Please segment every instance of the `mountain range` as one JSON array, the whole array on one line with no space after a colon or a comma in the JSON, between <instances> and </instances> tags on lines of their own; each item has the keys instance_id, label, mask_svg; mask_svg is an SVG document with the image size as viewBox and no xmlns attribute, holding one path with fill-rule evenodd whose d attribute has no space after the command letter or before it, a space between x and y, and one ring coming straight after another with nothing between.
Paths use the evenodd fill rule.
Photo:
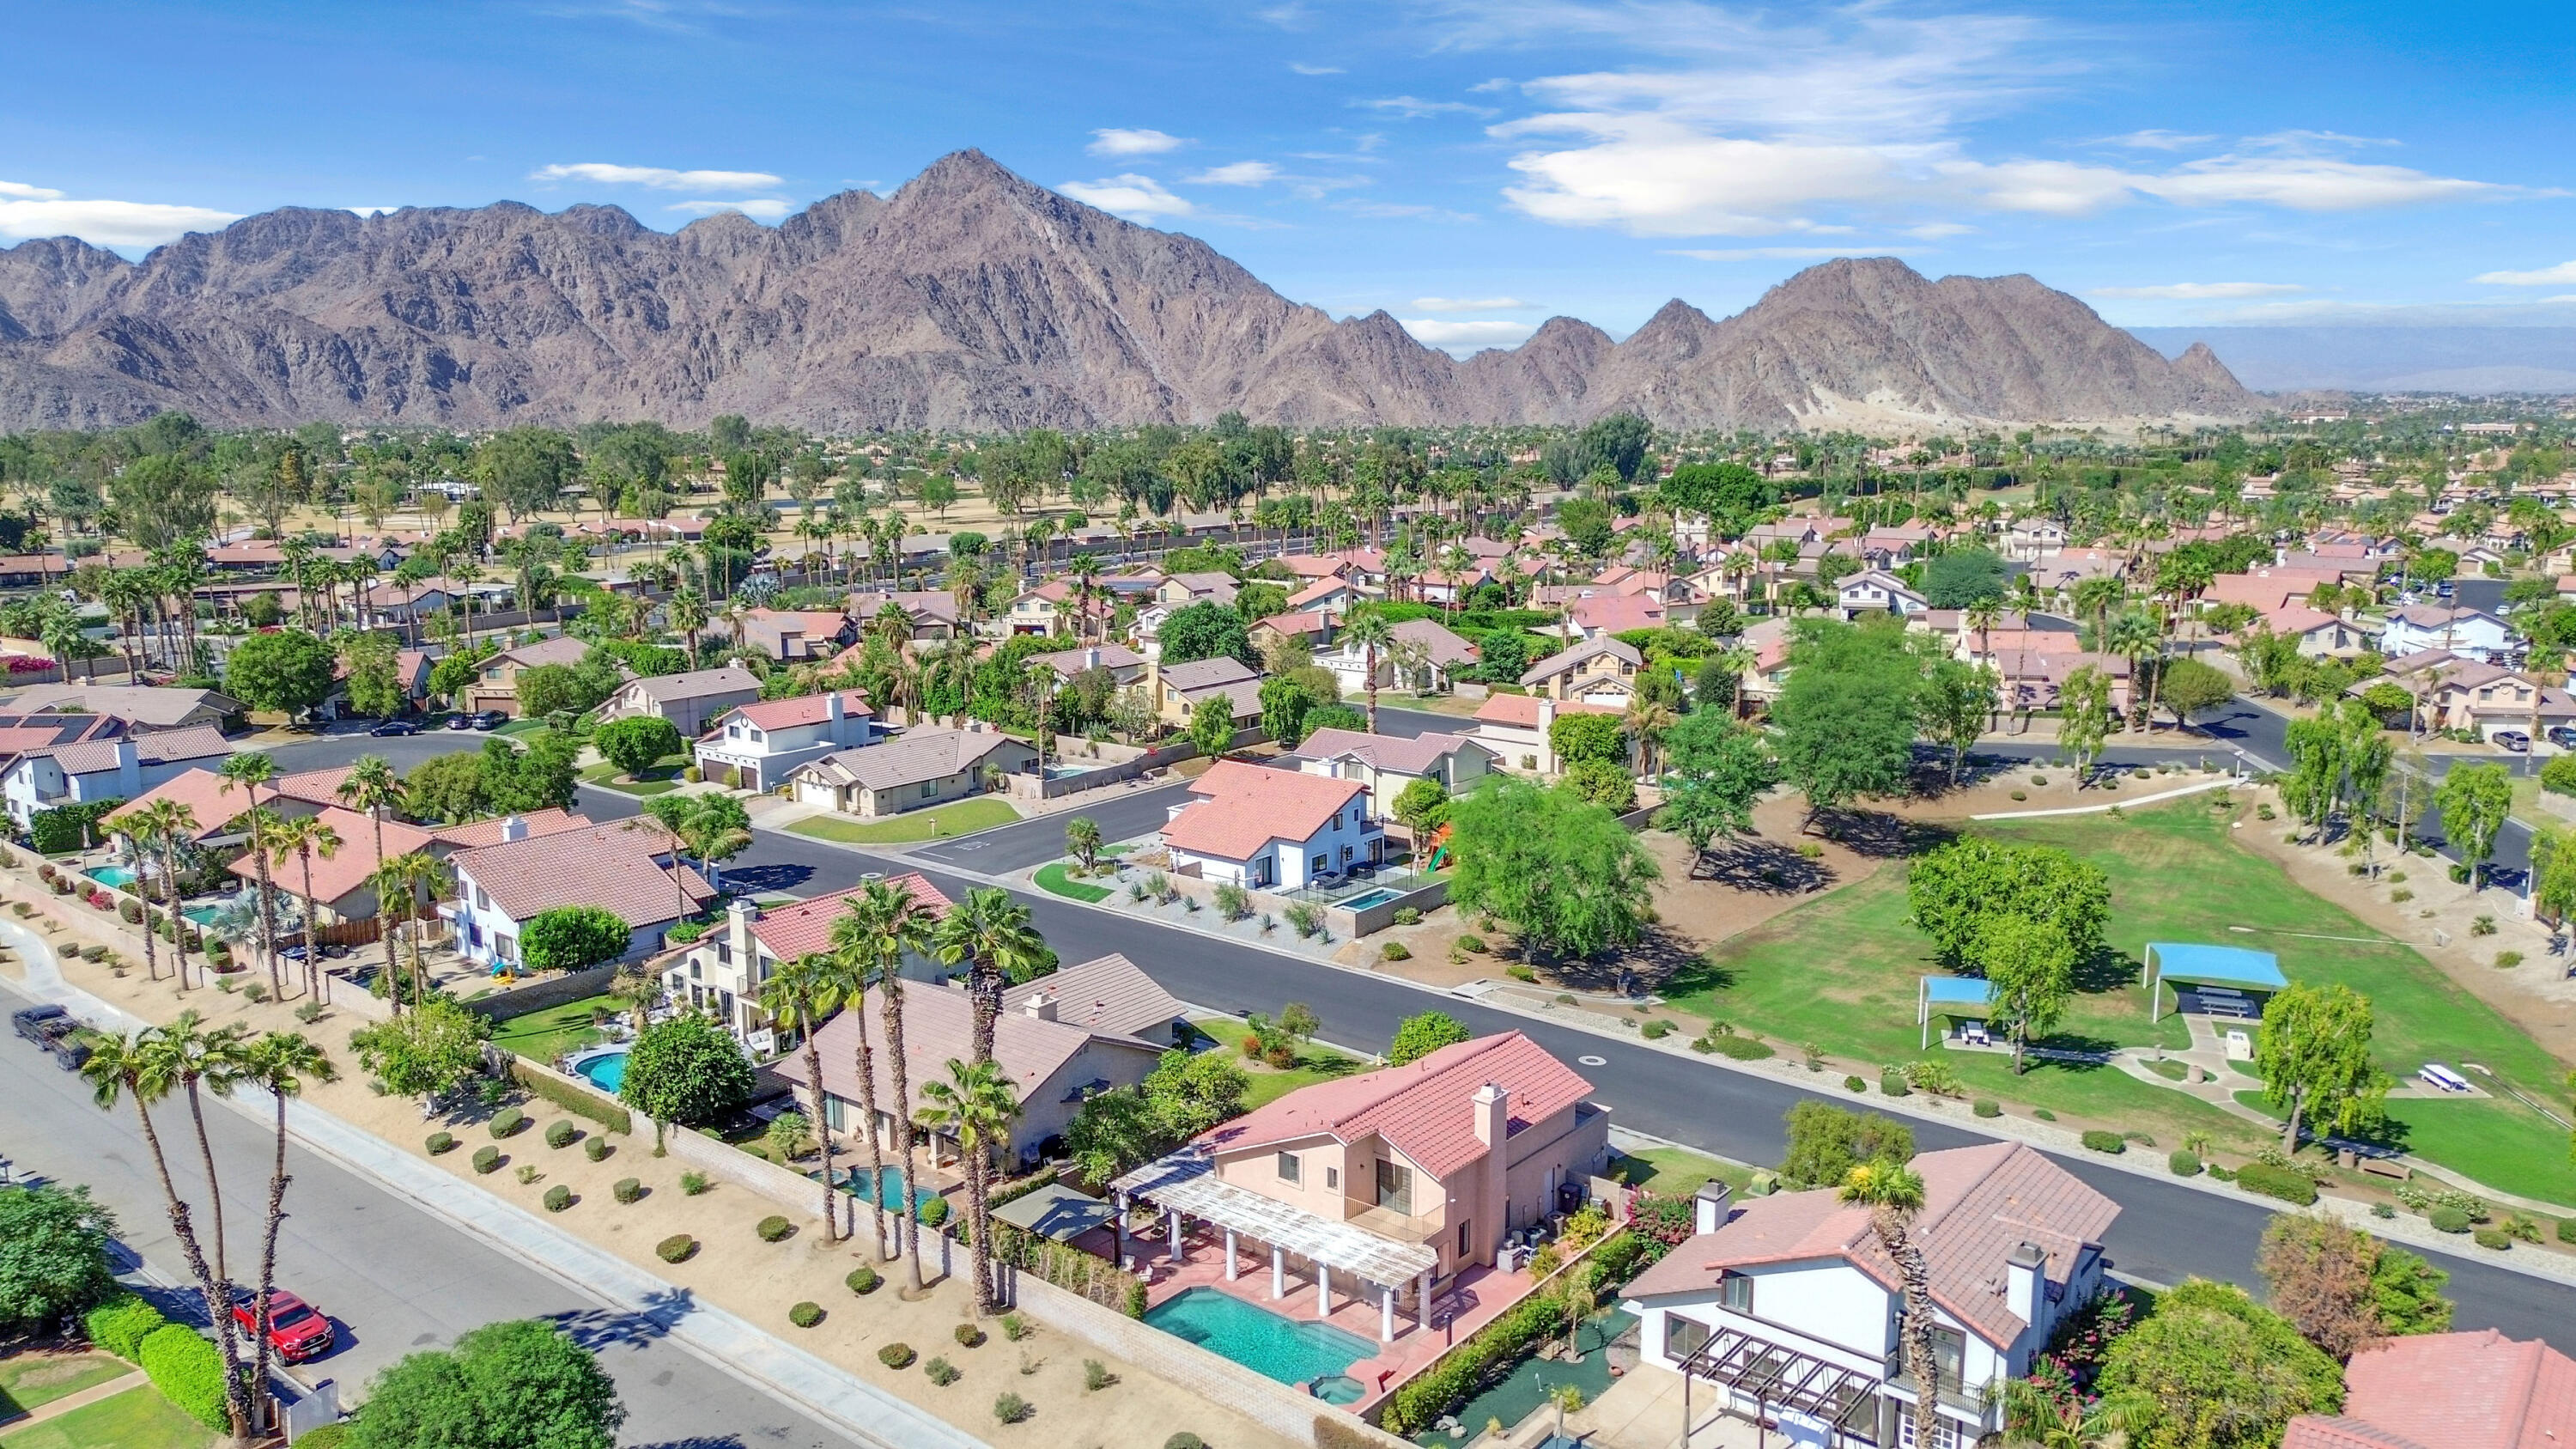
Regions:
<instances>
[{"instance_id":1,"label":"mountain range","mask_svg":"<svg viewBox=\"0 0 2576 1449\"><path fill-rule=\"evenodd\" d=\"M1520 346L1459 359L1420 344L1386 311L1340 320L1280 295L1200 239L1132 224L1035 185L971 149L943 157L888 198L857 190L830 197L772 227L724 213L663 234L612 206L413 208L363 218L344 211L282 208L159 247L138 264L73 239L33 240L0 252L0 428L108 426L178 407L213 425L275 425L317 419L471 427L647 418L691 428L725 412L827 432L1204 422L1227 410L1286 425L1575 423L1627 409L1672 427L1912 429L1984 424L2188 422L2253 417L2261 408L2205 345L2168 358L2029 276L1927 279L1895 259L1841 259L1802 271L1722 322L1676 299L1624 340L1574 318L1554 318Z\"/></svg>"}]
</instances>

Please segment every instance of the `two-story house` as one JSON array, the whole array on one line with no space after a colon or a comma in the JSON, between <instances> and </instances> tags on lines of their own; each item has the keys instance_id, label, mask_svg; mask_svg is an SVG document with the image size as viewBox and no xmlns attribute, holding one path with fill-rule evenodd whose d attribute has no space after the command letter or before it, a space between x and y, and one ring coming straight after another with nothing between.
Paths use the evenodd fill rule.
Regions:
<instances>
[{"instance_id":1,"label":"two-story house","mask_svg":"<svg viewBox=\"0 0 2576 1449\"><path fill-rule=\"evenodd\" d=\"M651 715L670 721L684 739L696 739L724 712L760 700L760 680L738 665L730 664L716 668L630 679L594 712L600 722Z\"/></svg>"},{"instance_id":2,"label":"two-story house","mask_svg":"<svg viewBox=\"0 0 2576 1449\"><path fill-rule=\"evenodd\" d=\"M1843 1433L1883 1446L1913 1446L1910 1406L1920 1389L1903 1360L1904 1283L1864 1207L1843 1203L1833 1187L1725 1203L1722 1193L1702 1195L1696 1234L1628 1285L1626 1307L1640 1318L1642 1373L1681 1373L1701 1405L1776 1423L1794 1443L1831 1444ZM1910 1164L1923 1182L1923 1207L1909 1230L1929 1269L1942 1449L1960 1449L2001 1430L2000 1381L2025 1375L2060 1323L2080 1311L2104 1286L2102 1239L2120 1210L2115 1203L2023 1143L1996 1143L1918 1154Z\"/></svg>"},{"instance_id":3,"label":"two-story house","mask_svg":"<svg viewBox=\"0 0 2576 1449\"><path fill-rule=\"evenodd\" d=\"M476 677L460 689L456 707L465 712L495 711L514 716L521 713L516 691L516 679L524 670L546 665L575 665L583 660L592 646L586 641L570 635L558 635L502 650L484 659Z\"/></svg>"},{"instance_id":4,"label":"two-story house","mask_svg":"<svg viewBox=\"0 0 2576 1449\"><path fill-rule=\"evenodd\" d=\"M1208 879L1260 890L1295 890L1384 859L1385 835L1367 807L1365 783L1222 760L1190 787L1194 801L1174 807L1161 836L1175 863Z\"/></svg>"},{"instance_id":5,"label":"two-story house","mask_svg":"<svg viewBox=\"0 0 2576 1449\"><path fill-rule=\"evenodd\" d=\"M841 690L740 705L724 714L695 742L694 756L704 778L760 793L782 785L797 767L838 751L866 748L875 738L871 710L857 690Z\"/></svg>"},{"instance_id":6,"label":"two-story house","mask_svg":"<svg viewBox=\"0 0 2576 1449\"><path fill-rule=\"evenodd\" d=\"M1464 734L1431 732L1409 739L1334 728L1314 730L1296 749L1303 773L1361 782L1372 817L1382 821L1391 818L1396 797L1413 781L1432 779L1454 797L1480 783L1496 759L1493 750Z\"/></svg>"},{"instance_id":7,"label":"two-story house","mask_svg":"<svg viewBox=\"0 0 2576 1449\"><path fill-rule=\"evenodd\" d=\"M1432 619L1413 619L1393 625L1390 631L1397 647L1372 650L1345 640L1339 647L1314 655L1314 663L1331 671L1344 696L1363 693L1371 686L1371 657L1374 653L1375 683L1379 688L1397 688L1423 693L1448 689L1456 676L1477 667L1478 648Z\"/></svg>"},{"instance_id":8,"label":"two-story house","mask_svg":"<svg viewBox=\"0 0 2576 1449\"><path fill-rule=\"evenodd\" d=\"M764 907L739 897L729 906L723 924L693 943L664 970L664 986L671 999L706 1013L743 1039L776 1026L757 1004L765 982L780 964L832 949L832 925L846 913L849 903L882 877L868 874L856 885L787 904ZM944 914L953 903L917 872L890 878L933 917ZM935 962L908 953L899 970L908 980L942 982L951 974Z\"/></svg>"},{"instance_id":9,"label":"two-story house","mask_svg":"<svg viewBox=\"0 0 2576 1449\"><path fill-rule=\"evenodd\" d=\"M2522 638L2504 620L2482 610L2421 604L2390 611L2380 642L2380 653L2392 659L2434 648L2499 664L2522 647Z\"/></svg>"},{"instance_id":10,"label":"two-story house","mask_svg":"<svg viewBox=\"0 0 2576 1449\"><path fill-rule=\"evenodd\" d=\"M942 590L852 592L847 614L856 621L862 634L870 632L879 614L889 609L899 609L908 625L906 636L912 642L933 642L951 639L964 630L955 596Z\"/></svg>"},{"instance_id":11,"label":"two-story house","mask_svg":"<svg viewBox=\"0 0 2576 1449\"><path fill-rule=\"evenodd\" d=\"M175 729L104 736L95 733L69 742L32 744L12 754L0 768L0 800L17 829L26 830L40 811L107 800L129 800L194 768L215 769L234 749L211 724Z\"/></svg>"},{"instance_id":12,"label":"two-story house","mask_svg":"<svg viewBox=\"0 0 2576 1449\"><path fill-rule=\"evenodd\" d=\"M1156 666L1148 671L1148 685L1160 717L1173 725L1187 727L1199 703L1214 696L1226 699L1239 728L1259 720L1261 713L1259 692L1262 681L1258 671L1227 655L1166 666Z\"/></svg>"},{"instance_id":13,"label":"two-story house","mask_svg":"<svg viewBox=\"0 0 2576 1449\"><path fill-rule=\"evenodd\" d=\"M1519 682L1541 696L1560 701L1574 700L1622 708L1634 694L1636 677L1645 660L1639 650L1614 638L1605 636L1582 641L1529 667Z\"/></svg>"},{"instance_id":14,"label":"two-story house","mask_svg":"<svg viewBox=\"0 0 2576 1449\"><path fill-rule=\"evenodd\" d=\"M629 927L630 940L619 960L639 959L658 945L669 926L704 909L717 892L679 853L671 836L650 819L635 818L543 835L529 834L525 824L504 820L499 840L460 851L448 859L456 881L455 895L441 910L453 925L459 953L478 966L521 963L519 940L527 921L562 906L596 906L614 913Z\"/></svg>"},{"instance_id":15,"label":"two-story house","mask_svg":"<svg viewBox=\"0 0 2576 1449\"><path fill-rule=\"evenodd\" d=\"M828 659L857 640L859 625L841 610L784 610L754 609L742 615L742 636L745 643L762 650L769 658L785 663Z\"/></svg>"},{"instance_id":16,"label":"two-story house","mask_svg":"<svg viewBox=\"0 0 2576 1449\"><path fill-rule=\"evenodd\" d=\"M1175 609L1199 602L1212 602L1231 605L1239 594L1239 586L1231 575L1221 572L1187 572L1167 575L1154 590L1155 601Z\"/></svg>"},{"instance_id":17,"label":"two-story house","mask_svg":"<svg viewBox=\"0 0 2576 1449\"><path fill-rule=\"evenodd\" d=\"M1540 695L1494 693L1477 709L1471 734L1491 756L1490 768L1550 777L1559 772L1552 741L1552 724L1561 713L1621 713L1620 707L1590 704L1577 700L1560 701Z\"/></svg>"},{"instance_id":18,"label":"two-story house","mask_svg":"<svg viewBox=\"0 0 2576 1449\"><path fill-rule=\"evenodd\" d=\"M1907 617L1929 610L1928 600L1896 575L1877 569L1866 569L1841 579L1837 588L1837 605L1846 619L1857 619L1862 613L1881 612Z\"/></svg>"}]
</instances>

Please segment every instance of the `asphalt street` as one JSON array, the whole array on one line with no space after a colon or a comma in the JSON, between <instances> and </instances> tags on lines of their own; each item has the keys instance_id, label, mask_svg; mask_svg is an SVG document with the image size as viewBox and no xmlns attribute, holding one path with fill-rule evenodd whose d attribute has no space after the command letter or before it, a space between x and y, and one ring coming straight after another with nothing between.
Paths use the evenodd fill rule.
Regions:
<instances>
[{"instance_id":1,"label":"asphalt street","mask_svg":"<svg viewBox=\"0 0 2576 1449\"><path fill-rule=\"evenodd\" d=\"M498 1320L541 1318L557 1322L598 1354L631 1413L620 1440L627 1445L847 1449L853 1441L754 1390L664 1338L651 1318L610 1308L324 1159L290 1145L288 1210L278 1244L278 1281L331 1316L341 1340L333 1352L296 1371L305 1384L334 1379L349 1403L375 1372L412 1351L451 1344L462 1332ZM87 1185L119 1218L122 1242L168 1284L189 1281L132 1108L101 1111L81 1078L16 1036L0 1038L0 1097L12 1105L0 1118L0 1147L16 1173ZM209 1105L207 1125L223 1184L231 1271L237 1282L254 1279L274 1137L231 1108ZM211 1249L212 1220L183 1108L173 1104L155 1115L174 1177L195 1204L200 1239ZM0 982L0 1010L14 1011L30 1000Z\"/></svg>"},{"instance_id":2,"label":"asphalt street","mask_svg":"<svg viewBox=\"0 0 2576 1449\"><path fill-rule=\"evenodd\" d=\"M1155 832L1164 825L1171 807L1187 799L1188 782L1108 788L1095 803L1087 801L1080 809L1045 815L957 839L921 846L906 853L911 860L999 876L1043 864L1067 855L1066 826L1075 816L1088 816L1100 826L1104 841L1113 842ZM605 792L591 791L592 800Z\"/></svg>"}]
</instances>

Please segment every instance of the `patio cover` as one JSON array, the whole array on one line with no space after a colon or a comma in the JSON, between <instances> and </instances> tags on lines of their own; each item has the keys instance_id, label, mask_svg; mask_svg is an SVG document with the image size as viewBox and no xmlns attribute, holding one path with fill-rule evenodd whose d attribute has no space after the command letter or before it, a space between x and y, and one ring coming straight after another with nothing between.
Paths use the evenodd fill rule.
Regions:
<instances>
[{"instance_id":1,"label":"patio cover","mask_svg":"<svg viewBox=\"0 0 2576 1449\"><path fill-rule=\"evenodd\" d=\"M1213 1160L1198 1149L1186 1148L1116 1179L1110 1186L1119 1199L1133 1197L1281 1247L1287 1252L1387 1287L1402 1287L1438 1267L1438 1251L1424 1245L1400 1242L1222 1182L1213 1175Z\"/></svg>"},{"instance_id":2,"label":"patio cover","mask_svg":"<svg viewBox=\"0 0 2576 1449\"><path fill-rule=\"evenodd\" d=\"M1945 976L1920 977L1918 992L1918 1025L1921 1029L1921 1047L1928 1050L1928 1024L1934 1016L1982 1016L1991 1010L1992 986L1985 979Z\"/></svg>"},{"instance_id":3,"label":"patio cover","mask_svg":"<svg viewBox=\"0 0 2576 1449\"><path fill-rule=\"evenodd\" d=\"M1693 1429L1688 1387L1693 1378L1705 1379L1756 1400L1759 1409L1786 1408L1805 1414L1831 1427L1836 1444L1844 1432L1869 1433L1876 1427L1865 1420L1877 1410L1879 1385L1872 1377L1732 1329L1718 1331L1683 1363L1685 1439Z\"/></svg>"},{"instance_id":4,"label":"patio cover","mask_svg":"<svg viewBox=\"0 0 2576 1449\"><path fill-rule=\"evenodd\" d=\"M2244 948L2192 943L2149 942L2145 949L2142 970L2151 989L2151 1020L2161 1019L2160 998L2163 985L2170 980L2270 993L2284 990L2288 984L2273 953Z\"/></svg>"},{"instance_id":5,"label":"patio cover","mask_svg":"<svg viewBox=\"0 0 2576 1449\"><path fill-rule=\"evenodd\" d=\"M1092 1228L1107 1225L1116 1216L1116 1209L1110 1202L1091 1198L1058 1184L1052 1184L993 1209L993 1217L1058 1242L1067 1242Z\"/></svg>"}]
</instances>

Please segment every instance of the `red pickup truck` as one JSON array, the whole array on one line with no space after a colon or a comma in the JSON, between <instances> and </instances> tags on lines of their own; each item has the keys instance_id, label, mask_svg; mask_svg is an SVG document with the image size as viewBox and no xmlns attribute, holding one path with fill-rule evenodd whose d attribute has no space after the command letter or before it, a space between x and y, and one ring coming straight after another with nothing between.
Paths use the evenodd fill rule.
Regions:
<instances>
[{"instance_id":1,"label":"red pickup truck","mask_svg":"<svg viewBox=\"0 0 2576 1449\"><path fill-rule=\"evenodd\" d=\"M330 1350L337 1340L331 1320L293 1293L279 1288L270 1290L268 1335L272 1349L287 1363L302 1363ZM238 1325L246 1331L257 1331L253 1293L236 1290L232 1311Z\"/></svg>"}]
</instances>

